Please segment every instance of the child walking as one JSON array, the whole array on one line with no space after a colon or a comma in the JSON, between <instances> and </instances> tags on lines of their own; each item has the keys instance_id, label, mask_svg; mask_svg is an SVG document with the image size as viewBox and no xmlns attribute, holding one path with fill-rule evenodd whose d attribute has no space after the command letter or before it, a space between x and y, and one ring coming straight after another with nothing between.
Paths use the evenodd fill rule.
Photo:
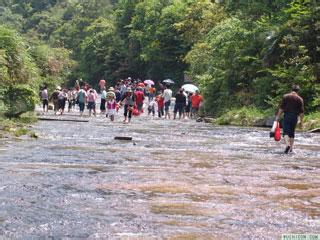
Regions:
<instances>
[{"instance_id":1,"label":"child walking","mask_svg":"<svg viewBox=\"0 0 320 240\"><path fill-rule=\"evenodd\" d=\"M110 97L107 101L107 108L108 112L107 113L107 117L110 117L110 119L113 123L115 115L116 112L117 102L116 102L114 97Z\"/></svg>"},{"instance_id":2,"label":"child walking","mask_svg":"<svg viewBox=\"0 0 320 240\"><path fill-rule=\"evenodd\" d=\"M156 106L157 105L156 101L152 98L149 103L148 108L148 117L152 112L153 117L155 116L155 112Z\"/></svg>"}]
</instances>

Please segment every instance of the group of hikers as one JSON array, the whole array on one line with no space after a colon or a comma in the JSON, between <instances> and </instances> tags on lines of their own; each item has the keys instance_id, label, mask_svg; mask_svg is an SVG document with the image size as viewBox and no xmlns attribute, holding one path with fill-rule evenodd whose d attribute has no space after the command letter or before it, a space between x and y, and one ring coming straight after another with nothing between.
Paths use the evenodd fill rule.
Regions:
<instances>
[{"instance_id":1,"label":"group of hikers","mask_svg":"<svg viewBox=\"0 0 320 240\"><path fill-rule=\"evenodd\" d=\"M204 99L197 90L193 92L187 92L181 87L174 95L170 84L163 84L159 83L159 92L153 85L155 84L145 85L141 80L134 80L127 78L128 79L118 81L115 87L111 87L106 90L105 81L99 82L100 94L100 114L110 118L113 122L120 107L123 107L124 123L129 123L133 115L139 115L144 112L144 104L148 103L148 115L156 116L156 111L159 118L171 119L170 109L172 99L174 102L173 119L177 119L177 113L179 118L193 118L197 117L199 109ZM78 104L80 115L82 117L86 105L89 112L89 116L97 114L96 108L98 96L97 91L87 84L82 82L77 84L75 88L67 90L59 87L49 96L47 87L44 87L40 93L43 105L43 112L48 111L49 101L52 101L55 114L64 114L67 102L69 113ZM282 123L283 127L283 134L286 146L285 151L286 154L292 152L294 143L296 125L299 119L302 127L304 112L304 104L303 100L299 95L300 87L294 84L290 93L284 95L275 119L278 123L283 113L284 114Z\"/></svg>"},{"instance_id":2,"label":"group of hikers","mask_svg":"<svg viewBox=\"0 0 320 240\"><path fill-rule=\"evenodd\" d=\"M180 118L196 118L203 100L203 98L197 89L195 92L188 92L181 88L173 95L172 85L159 83L159 87L158 91L153 84L145 84L140 80L133 80L129 77L124 80L119 80L115 86L107 89L105 85L105 81L99 82L100 98L100 115L104 115L114 121L116 113L123 106L124 123L129 123L134 115L137 116L143 113L145 104L148 106L148 115L155 117L157 112L159 118L171 119L171 115L170 110L172 101L174 102L173 119ZM91 117L92 113L95 117L97 114L96 107L98 103L99 96L96 90L89 85L83 82L78 82L74 88L70 89L63 89L59 86L49 95L47 87L43 88L40 93L43 105L43 111L47 113L49 106L49 101L53 102L53 109L55 114L63 115L66 107L69 112L74 110L78 106L80 114L82 117L86 106Z\"/></svg>"}]
</instances>

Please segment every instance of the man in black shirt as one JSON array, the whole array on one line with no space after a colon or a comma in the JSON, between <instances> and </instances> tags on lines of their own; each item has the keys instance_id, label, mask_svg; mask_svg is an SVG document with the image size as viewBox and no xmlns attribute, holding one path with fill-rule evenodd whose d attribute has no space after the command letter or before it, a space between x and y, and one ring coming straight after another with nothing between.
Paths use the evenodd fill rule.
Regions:
<instances>
[{"instance_id":1,"label":"man in black shirt","mask_svg":"<svg viewBox=\"0 0 320 240\"><path fill-rule=\"evenodd\" d=\"M174 119L176 119L176 115L178 111L179 113L179 119L181 119L181 115L183 115L183 118L185 118L185 114L186 100L186 96L184 94L182 89L180 89L178 93L175 95L176 101L175 100L174 115Z\"/></svg>"},{"instance_id":2,"label":"man in black shirt","mask_svg":"<svg viewBox=\"0 0 320 240\"><path fill-rule=\"evenodd\" d=\"M280 105L278 113L276 117L276 121L279 121L281 114L284 113L283 128L283 133L286 143L286 147L285 152L286 154L290 152L292 152L293 148L295 133L295 129L298 121L298 117L300 117L300 126L301 128L303 123L304 109L304 104L303 100L298 94L300 87L297 85L293 85L292 90L293 91L285 95L284 96Z\"/></svg>"}]
</instances>

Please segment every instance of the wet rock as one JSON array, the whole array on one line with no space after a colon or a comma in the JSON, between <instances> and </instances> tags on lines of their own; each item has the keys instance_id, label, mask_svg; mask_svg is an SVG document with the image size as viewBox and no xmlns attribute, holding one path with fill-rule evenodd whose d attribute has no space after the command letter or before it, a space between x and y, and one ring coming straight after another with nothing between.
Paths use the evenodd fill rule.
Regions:
<instances>
[{"instance_id":1,"label":"wet rock","mask_svg":"<svg viewBox=\"0 0 320 240\"><path fill-rule=\"evenodd\" d=\"M213 123L214 119L209 117L205 117L204 119L203 117L203 121L206 123Z\"/></svg>"},{"instance_id":2,"label":"wet rock","mask_svg":"<svg viewBox=\"0 0 320 240\"><path fill-rule=\"evenodd\" d=\"M196 122L203 122L203 119L202 118L198 118L197 117Z\"/></svg>"},{"instance_id":3,"label":"wet rock","mask_svg":"<svg viewBox=\"0 0 320 240\"><path fill-rule=\"evenodd\" d=\"M113 139L116 140L130 141L134 138L131 137L127 137L117 136Z\"/></svg>"},{"instance_id":4,"label":"wet rock","mask_svg":"<svg viewBox=\"0 0 320 240\"><path fill-rule=\"evenodd\" d=\"M260 119L256 120L253 124L253 126L258 127L272 127L274 120L275 122L275 118L273 115L272 117L264 118L265 119Z\"/></svg>"}]
</instances>

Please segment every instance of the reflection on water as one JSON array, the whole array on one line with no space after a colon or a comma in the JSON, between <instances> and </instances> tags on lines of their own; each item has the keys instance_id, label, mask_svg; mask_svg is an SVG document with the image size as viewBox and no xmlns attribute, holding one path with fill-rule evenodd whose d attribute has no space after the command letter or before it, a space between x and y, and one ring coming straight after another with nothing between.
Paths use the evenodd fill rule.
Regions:
<instances>
[{"instance_id":1,"label":"reflection on water","mask_svg":"<svg viewBox=\"0 0 320 240\"><path fill-rule=\"evenodd\" d=\"M282 155L283 146L270 140L268 136L268 130L228 127L216 127L191 121L181 121L149 120L145 117L135 118L131 125L123 125L120 121L113 124L99 117L87 123L57 122L39 122L35 128L41 136L39 140L24 140L20 142L2 142L0 154L0 237L18 239L50 238L59 239L241 239L279 239L282 233L320 233L320 135L298 134L295 153L291 155ZM133 142L114 141L114 136L133 136Z\"/></svg>"}]
</instances>

